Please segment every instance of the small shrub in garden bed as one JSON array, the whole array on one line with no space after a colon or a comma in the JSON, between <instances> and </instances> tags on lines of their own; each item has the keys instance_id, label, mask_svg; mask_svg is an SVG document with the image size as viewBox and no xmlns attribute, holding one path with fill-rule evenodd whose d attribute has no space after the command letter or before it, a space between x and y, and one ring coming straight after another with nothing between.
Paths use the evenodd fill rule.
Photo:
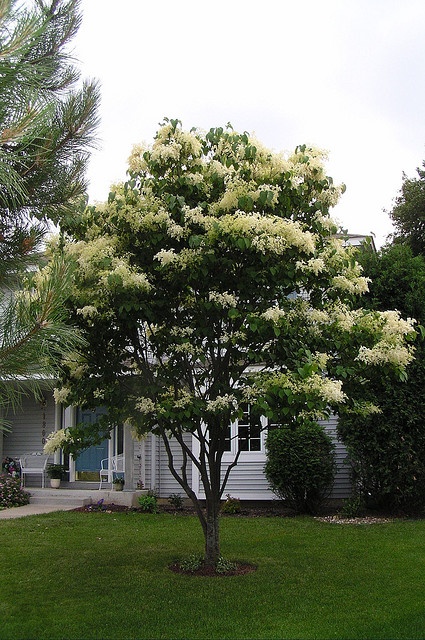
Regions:
<instances>
[{"instance_id":1,"label":"small shrub in garden bed","mask_svg":"<svg viewBox=\"0 0 425 640\"><path fill-rule=\"evenodd\" d=\"M222 503L221 508L221 512L225 514L237 514L241 512L241 503L239 498L235 498L227 494L226 496L226 500Z\"/></svg>"},{"instance_id":2,"label":"small shrub in garden bed","mask_svg":"<svg viewBox=\"0 0 425 640\"><path fill-rule=\"evenodd\" d=\"M0 474L0 509L4 509L29 504L30 499L30 495L21 488L20 479L12 477L10 474Z\"/></svg>"},{"instance_id":3,"label":"small shrub in garden bed","mask_svg":"<svg viewBox=\"0 0 425 640\"><path fill-rule=\"evenodd\" d=\"M183 510L183 499L181 495L179 494L174 493L169 496L168 500L169 504L175 508L177 510Z\"/></svg>"},{"instance_id":4,"label":"small shrub in garden bed","mask_svg":"<svg viewBox=\"0 0 425 640\"><path fill-rule=\"evenodd\" d=\"M152 513L156 513L158 509L157 503L157 499L155 495L146 495L144 496L140 496L138 500L141 510L145 512Z\"/></svg>"}]
</instances>

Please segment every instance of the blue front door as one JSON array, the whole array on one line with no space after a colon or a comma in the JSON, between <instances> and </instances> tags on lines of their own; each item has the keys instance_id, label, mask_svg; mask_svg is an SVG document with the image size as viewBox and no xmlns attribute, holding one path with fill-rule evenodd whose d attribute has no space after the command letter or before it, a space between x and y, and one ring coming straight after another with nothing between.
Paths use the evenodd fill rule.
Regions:
<instances>
[{"instance_id":1,"label":"blue front door","mask_svg":"<svg viewBox=\"0 0 425 640\"><path fill-rule=\"evenodd\" d=\"M86 480L99 481L99 472L101 464L101 460L108 457L109 440L105 438L99 445L95 445L84 450L77 458L75 464L76 480ZM107 411L103 408L99 408L94 411L83 411L78 408L77 415L77 423L92 424L97 422L98 418Z\"/></svg>"}]
</instances>

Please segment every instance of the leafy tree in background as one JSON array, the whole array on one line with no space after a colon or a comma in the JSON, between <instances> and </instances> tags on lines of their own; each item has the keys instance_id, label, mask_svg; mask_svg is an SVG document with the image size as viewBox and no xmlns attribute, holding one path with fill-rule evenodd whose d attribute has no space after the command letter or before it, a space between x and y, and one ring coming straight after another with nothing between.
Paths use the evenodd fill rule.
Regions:
<instances>
[{"instance_id":1,"label":"leafy tree in background","mask_svg":"<svg viewBox=\"0 0 425 640\"><path fill-rule=\"evenodd\" d=\"M92 207L62 226L70 238L65 249L76 260L77 272L73 297L74 319L83 330L89 346L80 360L68 364L68 374L56 398L93 408L102 404L110 410L104 422L92 429L109 429L116 421L129 420L139 436L150 431L162 437L172 475L193 502L205 536L205 562L214 566L219 556L219 505L230 471L238 462L240 450L230 463L222 459L229 446L229 425L249 404L252 415L261 415L295 429L308 420L315 420L344 405L364 411L372 409L359 403L354 407L344 388L348 379L371 376L377 367L402 372L413 355L405 340L415 337L412 325L391 314L352 310L353 301L368 288L352 250L335 237L336 228L328 209L336 203L341 191L325 173L323 152L301 145L288 157L270 151L250 135L233 131L232 127L186 132L177 120L165 121L149 148L135 147L130 157L128 182L113 189L106 203ZM205 495L205 511L194 492L190 478L192 464L198 470ZM75 454L83 446L80 433L65 432L62 444ZM97 439L100 433L87 431L87 438ZM180 452L175 458L172 443L177 443Z\"/></svg>"},{"instance_id":2,"label":"leafy tree in background","mask_svg":"<svg viewBox=\"0 0 425 640\"><path fill-rule=\"evenodd\" d=\"M97 120L98 88L96 82L84 82L81 88L76 87L79 76L67 47L81 24L77 0L38 0L28 9L13 0L0 0L0 283L3 293L0 315L0 374L8 383L1 382L0 405L19 399L19 387L10 384L11 379L17 383L24 376L51 376L54 363L58 364L61 354L81 343L74 331L65 327L66 314L64 304L71 281L71 268L63 257L57 258L51 266L29 280L28 287L38 282L40 288L30 293L11 293L20 287L23 273L43 266L40 260L42 244L50 222L57 222L74 211L79 202L84 205L86 163Z\"/></svg>"},{"instance_id":3,"label":"leafy tree in background","mask_svg":"<svg viewBox=\"0 0 425 640\"><path fill-rule=\"evenodd\" d=\"M392 211L388 212L395 226L394 241L404 243L409 245L415 255L425 255L425 170L418 168L417 170L418 178L409 178L403 173L403 183L399 194L396 198ZM425 162L422 166L425 168Z\"/></svg>"},{"instance_id":4,"label":"leafy tree in background","mask_svg":"<svg viewBox=\"0 0 425 640\"><path fill-rule=\"evenodd\" d=\"M417 341L414 361L409 366L407 380L403 383L393 377L378 374L358 393L366 394L380 406L382 412L372 416L342 415L338 425L339 434L347 446L352 460L354 476L357 486L367 504L409 512L423 511L425 504L425 433L424 426L425 404L425 343L422 335ZM410 246L395 244L384 247L377 255L360 252L359 257L365 272L371 279L370 290L363 300L364 305L372 309L394 308L399 310L404 317L415 317L421 325L425 324L425 259L422 255L414 256Z\"/></svg>"}]
</instances>

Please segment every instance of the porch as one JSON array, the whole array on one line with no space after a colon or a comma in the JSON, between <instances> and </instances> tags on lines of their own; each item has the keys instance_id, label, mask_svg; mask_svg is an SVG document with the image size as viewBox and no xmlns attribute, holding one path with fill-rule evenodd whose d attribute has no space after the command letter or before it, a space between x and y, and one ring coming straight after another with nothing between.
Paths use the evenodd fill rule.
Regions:
<instances>
[{"instance_id":1,"label":"porch","mask_svg":"<svg viewBox=\"0 0 425 640\"><path fill-rule=\"evenodd\" d=\"M99 483L61 482L61 486L59 489L32 487L25 488L30 494L30 504L39 505L53 506L57 505L59 511L61 507L67 508L87 506L91 504L96 504L102 500L104 504L113 504L131 507L138 507L138 497L147 493L147 490L126 490L118 491L110 489L106 489L98 490Z\"/></svg>"}]
</instances>

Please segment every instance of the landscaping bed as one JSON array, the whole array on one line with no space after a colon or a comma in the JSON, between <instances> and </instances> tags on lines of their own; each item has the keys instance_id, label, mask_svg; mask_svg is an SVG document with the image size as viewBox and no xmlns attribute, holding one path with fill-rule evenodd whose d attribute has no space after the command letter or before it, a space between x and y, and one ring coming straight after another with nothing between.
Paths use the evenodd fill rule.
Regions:
<instances>
[{"instance_id":1,"label":"landscaping bed","mask_svg":"<svg viewBox=\"0 0 425 640\"><path fill-rule=\"evenodd\" d=\"M392 522L397 519L402 519L406 516L402 514L396 515L382 511L366 510L360 515L355 517L349 517L342 515L339 507L331 506L327 505L315 517L315 519L324 522L335 524L375 524ZM276 503L265 503L262 505L251 505L243 506L239 512L235 513L222 513L221 516L234 518L243 517L257 518L264 517L294 517L294 512L276 501ZM76 508L75 511L80 512L131 513L144 512L139 507L132 507L111 503L94 503L94 504ZM163 504L159 503L157 506L157 513L165 513L183 516L192 516L196 515L195 509L191 506L183 506L180 510L168 504Z\"/></svg>"}]
</instances>

